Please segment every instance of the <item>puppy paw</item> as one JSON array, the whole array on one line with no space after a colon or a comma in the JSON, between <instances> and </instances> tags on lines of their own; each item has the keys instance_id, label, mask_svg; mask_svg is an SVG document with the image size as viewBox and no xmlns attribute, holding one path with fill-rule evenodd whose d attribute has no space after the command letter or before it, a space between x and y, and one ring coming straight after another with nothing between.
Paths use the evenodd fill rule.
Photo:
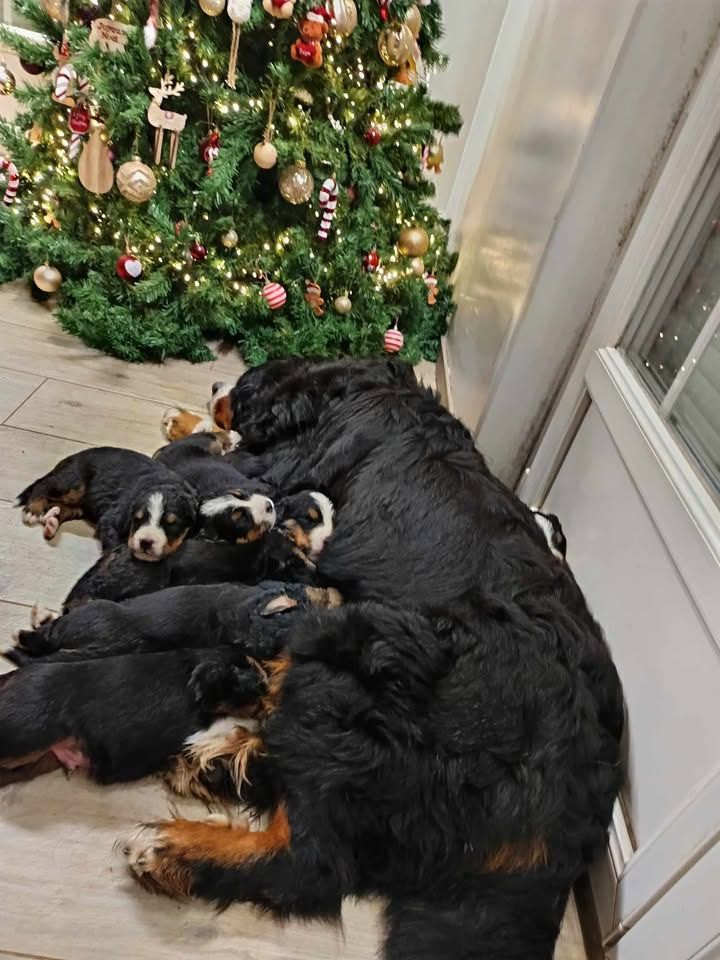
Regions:
<instances>
[{"instance_id":1,"label":"puppy paw","mask_svg":"<svg viewBox=\"0 0 720 960\"><path fill-rule=\"evenodd\" d=\"M30 526L40 525L43 521L43 516L29 509L25 509L22 513L22 521L25 525Z\"/></svg>"},{"instance_id":2,"label":"puppy paw","mask_svg":"<svg viewBox=\"0 0 720 960\"><path fill-rule=\"evenodd\" d=\"M234 451L240 445L242 438L240 434L237 431L231 430L224 433L223 447L225 454Z\"/></svg>"},{"instance_id":3,"label":"puppy paw","mask_svg":"<svg viewBox=\"0 0 720 960\"><path fill-rule=\"evenodd\" d=\"M42 521L43 525L43 537L48 541L54 538L58 531L60 526L60 519L59 521L60 510L60 506L53 506L45 514Z\"/></svg>"},{"instance_id":4,"label":"puppy paw","mask_svg":"<svg viewBox=\"0 0 720 960\"><path fill-rule=\"evenodd\" d=\"M32 630L36 630L44 625L52 622L59 618L60 614L43 607L38 603L35 603L32 608L30 617L30 621Z\"/></svg>"},{"instance_id":5,"label":"puppy paw","mask_svg":"<svg viewBox=\"0 0 720 960\"><path fill-rule=\"evenodd\" d=\"M14 636L17 648L23 653L32 657L41 656L53 652L57 647L49 642L47 627L41 627L35 630L19 630Z\"/></svg>"}]
</instances>

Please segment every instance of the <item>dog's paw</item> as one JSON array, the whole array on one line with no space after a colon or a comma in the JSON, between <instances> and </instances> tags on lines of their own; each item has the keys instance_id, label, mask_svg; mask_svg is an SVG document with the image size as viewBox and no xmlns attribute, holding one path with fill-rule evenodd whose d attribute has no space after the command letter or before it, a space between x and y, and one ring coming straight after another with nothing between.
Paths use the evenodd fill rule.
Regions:
<instances>
[{"instance_id":1,"label":"dog's paw","mask_svg":"<svg viewBox=\"0 0 720 960\"><path fill-rule=\"evenodd\" d=\"M19 630L14 636L16 646L22 653L33 657L42 656L53 652L57 649L55 645L50 642L48 632L46 627L39 627L41 628L30 630Z\"/></svg>"},{"instance_id":2,"label":"dog's paw","mask_svg":"<svg viewBox=\"0 0 720 960\"><path fill-rule=\"evenodd\" d=\"M33 526L40 525L43 521L43 516L29 509L25 509L22 513L22 522L28 526Z\"/></svg>"},{"instance_id":3,"label":"dog's paw","mask_svg":"<svg viewBox=\"0 0 720 960\"><path fill-rule=\"evenodd\" d=\"M46 541L52 540L56 535L60 526L60 519L59 521L60 510L60 506L54 506L47 511L42 519L43 527L43 535Z\"/></svg>"},{"instance_id":4,"label":"dog's paw","mask_svg":"<svg viewBox=\"0 0 720 960\"><path fill-rule=\"evenodd\" d=\"M147 826L138 828L135 834L128 839L123 846L123 853L127 859L128 867L139 879L156 869L163 847L159 828Z\"/></svg>"},{"instance_id":5,"label":"dog's paw","mask_svg":"<svg viewBox=\"0 0 720 960\"><path fill-rule=\"evenodd\" d=\"M52 622L59 618L60 614L42 606L38 603L35 603L32 608L30 618L30 622L32 630L36 630L44 625Z\"/></svg>"}]
</instances>

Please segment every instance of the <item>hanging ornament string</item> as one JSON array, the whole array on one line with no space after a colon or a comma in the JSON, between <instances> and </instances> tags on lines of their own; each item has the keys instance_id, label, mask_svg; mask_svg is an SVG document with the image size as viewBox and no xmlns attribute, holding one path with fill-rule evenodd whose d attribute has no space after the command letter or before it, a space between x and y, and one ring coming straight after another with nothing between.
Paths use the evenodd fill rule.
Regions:
<instances>
[{"instance_id":1,"label":"hanging ornament string","mask_svg":"<svg viewBox=\"0 0 720 960\"><path fill-rule=\"evenodd\" d=\"M253 155L255 163L262 169L270 169L276 165L277 161L277 150L271 143L273 132L273 122L276 105L276 100L272 95L269 101L268 117L268 121L264 131L263 141L257 144L254 149Z\"/></svg>"},{"instance_id":2,"label":"hanging ornament string","mask_svg":"<svg viewBox=\"0 0 720 960\"><path fill-rule=\"evenodd\" d=\"M7 175L7 186L3 198L3 203L10 207L14 202L18 191L20 180L18 168L8 157L0 157L0 172L5 172Z\"/></svg>"},{"instance_id":3,"label":"hanging ornament string","mask_svg":"<svg viewBox=\"0 0 720 960\"><path fill-rule=\"evenodd\" d=\"M232 22L232 31L230 55L226 83L233 90L236 86L236 76L240 37L240 26L250 20L252 4L251 0L228 0L227 13Z\"/></svg>"},{"instance_id":4,"label":"hanging ornament string","mask_svg":"<svg viewBox=\"0 0 720 960\"><path fill-rule=\"evenodd\" d=\"M317 234L319 239L323 241L328 241L330 230L335 216L338 203L338 186L337 181L333 178L329 176L322 184L319 194L319 201L322 214L321 223Z\"/></svg>"}]
</instances>

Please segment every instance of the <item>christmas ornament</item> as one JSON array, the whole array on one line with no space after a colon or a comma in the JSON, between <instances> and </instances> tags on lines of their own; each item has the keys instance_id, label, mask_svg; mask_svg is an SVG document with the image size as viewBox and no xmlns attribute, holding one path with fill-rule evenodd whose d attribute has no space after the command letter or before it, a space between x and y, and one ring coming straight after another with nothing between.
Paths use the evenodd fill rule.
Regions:
<instances>
[{"instance_id":1,"label":"christmas ornament","mask_svg":"<svg viewBox=\"0 0 720 960\"><path fill-rule=\"evenodd\" d=\"M23 70L30 75L39 75L45 72L45 68L43 64L36 64L20 58L19 62Z\"/></svg>"},{"instance_id":2,"label":"christmas ornament","mask_svg":"<svg viewBox=\"0 0 720 960\"><path fill-rule=\"evenodd\" d=\"M33 281L40 291L48 295L54 293L60 288L62 281L62 276L59 270L46 262L34 270L33 277Z\"/></svg>"},{"instance_id":3,"label":"christmas ornament","mask_svg":"<svg viewBox=\"0 0 720 960\"><path fill-rule=\"evenodd\" d=\"M373 273L378 269L380 262L380 258L377 249L373 249L366 253L363 258L363 264L364 268L367 273Z\"/></svg>"},{"instance_id":4,"label":"christmas ornament","mask_svg":"<svg viewBox=\"0 0 720 960\"><path fill-rule=\"evenodd\" d=\"M398 328L398 321L396 320L392 328L387 330L384 337L384 348L387 353L398 353L402 348L404 344L404 337L402 333Z\"/></svg>"},{"instance_id":5,"label":"christmas ornament","mask_svg":"<svg viewBox=\"0 0 720 960\"><path fill-rule=\"evenodd\" d=\"M195 240L190 247L188 251L189 255L194 262L203 262L207 257L207 249L199 240Z\"/></svg>"},{"instance_id":6,"label":"christmas ornament","mask_svg":"<svg viewBox=\"0 0 720 960\"><path fill-rule=\"evenodd\" d=\"M382 138L382 133L380 129L377 125L373 124L364 132L364 138L367 144L372 147L378 146Z\"/></svg>"},{"instance_id":7,"label":"christmas ornament","mask_svg":"<svg viewBox=\"0 0 720 960\"><path fill-rule=\"evenodd\" d=\"M442 142L435 142L428 148L424 164L426 168L432 170L435 174L440 174L442 170L442 165L444 161L444 152Z\"/></svg>"},{"instance_id":8,"label":"christmas ornament","mask_svg":"<svg viewBox=\"0 0 720 960\"><path fill-rule=\"evenodd\" d=\"M142 203L147 201L155 192L157 185L157 180L151 168L142 162L138 156L133 159L121 165L116 174L116 183L121 194L128 200L134 203Z\"/></svg>"},{"instance_id":9,"label":"christmas ornament","mask_svg":"<svg viewBox=\"0 0 720 960\"><path fill-rule=\"evenodd\" d=\"M81 22L86 26L90 26L100 15L100 9L98 4L90 4L92 5L79 7L76 15Z\"/></svg>"},{"instance_id":10,"label":"christmas ornament","mask_svg":"<svg viewBox=\"0 0 720 960\"><path fill-rule=\"evenodd\" d=\"M421 12L417 4L412 4L409 8L405 16L405 23L410 30L414 38L417 40L422 28L422 17Z\"/></svg>"},{"instance_id":11,"label":"christmas ornament","mask_svg":"<svg viewBox=\"0 0 720 960\"><path fill-rule=\"evenodd\" d=\"M263 7L266 12L275 18L284 19L290 19L293 14L295 0L263 0Z\"/></svg>"},{"instance_id":12,"label":"christmas ornament","mask_svg":"<svg viewBox=\"0 0 720 960\"><path fill-rule=\"evenodd\" d=\"M159 25L159 6L160 0L150 0L148 18L143 29L143 35L146 49L151 50L156 44Z\"/></svg>"},{"instance_id":13,"label":"christmas ornament","mask_svg":"<svg viewBox=\"0 0 720 960\"><path fill-rule=\"evenodd\" d=\"M162 158L164 135L167 130L170 134L168 164L170 169L174 169L177 157L180 133L185 127L187 115L162 110L161 105L164 98L178 96L185 91L184 83L174 84L174 76L166 71L159 88L152 87L148 88L152 101L148 109L148 121L156 130L154 145L154 164L159 164Z\"/></svg>"},{"instance_id":14,"label":"christmas ornament","mask_svg":"<svg viewBox=\"0 0 720 960\"><path fill-rule=\"evenodd\" d=\"M301 107L311 107L314 102L314 98L310 92L305 88L294 88L291 90L293 97Z\"/></svg>"},{"instance_id":15,"label":"christmas ornament","mask_svg":"<svg viewBox=\"0 0 720 960\"><path fill-rule=\"evenodd\" d=\"M140 278L143 272L141 261L128 250L118 258L115 265L115 272L119 278L128 282L135 282Z\"/></svg>"},{"instance_id":16,"label":"christmas ornament","mask_svg":"<svg viewBox=\"0 0 720 960\"><path fill-rule=\"evenodd\" d=\"M406 24L396 23L380 31L378 42L378 48L381 58L387 66L396 67L411 59L414 48L414 38L410 29Z\"/></svg>"},{"instance_id":17,"label":"christmas ornament","mask_svg":"<svg viewBox=\"0 0 720 960\"><path fill-rule=\"evenodd\" d=\"M378 0L380 17L383 22L387 22L389 19L389 9L391 0Z\"/></svg>"},{"instance_id":18,"label":"christmas ornament","mask_svg":"<svg viewBox=\"0 0 720 960\"><path fill-rule=\"evenodd\" d=\"M261 294L263 298L272 310L277 310L283 307L287 300L287 293L284 287L278 283L274 282L269 282L264 285Z\"/></svg>"},{"instance_id":19,"label":"christmas ornament","mask_svg":"<svg viewBox=\"0 0 720 960\"><path fill-rule=\"evenodd\" d=\"M70 112L69 119L69 127L71 131L71 135L68 148L68 155L71 160L75 160L79 156L83 138L90 129L90 111L86 102L83 100L77 103Z\"/></svg>"},{"instance_id":20,"label":"christmas ornament","mask_svg":"<svg viewBox=\"0 0 720 960\"><path fill-rule=\"evenodd\" d=\"M338 203L338 185L335 179L330 177L323 182L319 195L319 201L321 212L321 223L318 232L318 238L324 241L328 240L329 234L336 211Z\"/></svg>"},{"instance_id":21,"label":"christmas ornament","mask_svg":"<svg viewBox=\"0 0 720 960\"><path fill-rule=\"evenodd\" d=\"M429 247L429 237L426 230L418 225L411 227L406 227L401 231L398 244L399 251L403 256L416 257L422 257L427 251Z\"/></svg>"},{"instance_id":22,"label":"christmas ornament","mask_svg":"<svg viewBox=\"0 0 720 960\"><path fill-rule=\"evenodd\" d=\"M410 267L414 275L420 277L424 276L425 270L425 265L422 257L414 257L410 262Z\"/></svg>"},{"instance_id":23,"label":"christmas ornament","mask_svg":"<svg viewBox=\"0 0 720 960\"><path fill-rule=\"evenodd\" d=\"M66 103L70 105L74 105L74 101L69 96L70 88L76 78L76 73L74 68L70 63L66 63L60 67L55 76L54 87L52 98L55 102Z\"/></svg>"},{"instance_id":24,"label":"christmas ornament","mask_svg":"<svg viewBox=\"0 0 720 960\"><path fill-rule=\"evenodd\" d=\"M88 40L89 46L98 46L102 52L118 53L124 51L133 27L107 18L96 19L92 24Z\"/></svg>"},{"instance_id":25,"label":"christmas ornament","mask_svg":"<svg viewBox=\"0 0 720 960\"><path fill-rule=\"evenodd\" d=\"M18 190L20 181L18 168L8 157L0 156L0 172L5 173L7 178L7 183L3 199L3 203L8 206L14 203Z\"/></svg>"},{"instance_id":26,"label":"christmas ornament","mask_svg":"<svg viewBox=\"0 0 720 960\"><path fill-rule=\"evenodd\" d=\"M306 290L305 299L315 316L320 317L324 315L325 311L325 302L322 296L321 287L314 281L306 280Z\"/></svg>"},{"instance_id":27,"label":"christmas ornament","mask_svg":"<svg viewBox=\"0 0 720 960\"><path fill-rule=\"evenodd\" d=\"M41 6L44 12L54 21L64 23L67 21L67 13L64 0L41 0Z\"/></svg>"},{"instance_id":28,"label":"christmas ornament","mask_svg":"<svg viewBox=\"0 0 720 960\"><path fill-rule=\"evenodd\" d=\"M297 23L301 38L292 45L290 51L292 59L298 61L311 68L318 68L322 66L323 62L322 41L329 32L328 23L330 19L330 15L327 9L321 6L315 6L307 12L306 16Z\"/></svg>"},{"instance_id":29,"label":"christmas ornament","mask_svg":"<svg viewBox=\"0 0 720 960\"><path fill-rule=\"evenodd\" d=\"M208 166L207 174L212 176L212 165L219 155L220 141L220 135L218 130L213 130L201 141L200 148L200 156Z\"/></svg>"},{"instance_id":30,"label":"christmas ornament","mask_svg":"<svg viewBox=\"0 0 720 960\"><path fill-rule=\"evenodd\" d=\"M436 277L432 273L428 273L425 277L424 280L427 290L427 304L431 306L436 305L438 293L438 282Z\"/></svg>"},{"instance_id":31,"label":"christmas ornament","mask_svg":"<svg viewBox=\"0 0 720 960\"><path fill-rule=\"evenodd\" d=\"M307 202L312 195L314 188L314 180L303 161L285 168L281 173L279 179L279 190L284 199L290 203L296 205Z\"/></svg>"},{"instance_id":32,"label":"christmas ornament","mask_svg":"<svg viewBox=\"0 0 720 960\"><path fill-rule=\"evenodd\" d=\"M4 61L0 61L0 95L12 95L16 88L16 80Z\"/></svg>"},{"instance_id":33,"label":"christmas ornament","mask_svg":"<svg viewBox=\"0 0 720 960\"><path fill-rule=\"evenodd\" d=\"M200 9L207 15L213 17L217 16L223 12L225 8L225 0L199 0Z\"/></svg>"},{"instance_id":34,"label":"christmas ornament","mask_svg":"<svg viewBox=\"0 0 720 960\"><path fill-rule=\"evenodd\" d=\"M112 188L114 180L114 174L109 147L105 137L103 124L92 121L89 139L84 145L78 164L78 177L82 185L90 192L101 195L109 192Z\"/></svg>"},{"instance_id":35,"label":"christmas ornament","mask_svg":"<svg viewBox=\"0 0 720 960\"><path fill-rule=\"evenodd\" d=\"M414 86L417 82L417 73L414 67L413 61L408 61L402 65L392 81L394 85L404 87Z\"/></svg>"},{"instance_id":36,"label":"christmas ornament","mask_svg":"<svg viewBox=\"0 0 720 960\"><path fill-rule=\"evenodd\" d=\"M232 227L221 235L220 239L223 246L230 249L236 247L239 239L236 231Z\"/></svg>"},{"instance_id":37,"label":"christmas ornament","mask_svg":"<svg viewBox=\"0 0 720 960\"><path fill-rule=\"evenodd\" d=\"M333 33L342 36L349 36L356 28L358 21L358 14L356 5L354 0L331 0L330 4L331 20L331 26Z\"/></svg>"},{"instance_id":38,"label":"christmas ornament","mask_svg":"<svg viewBox=\"0 0 720 960\"><path fill-rule=\"evenodd\" d=\"M346 315L350 313L352 309L352 301L347 295L336 297L334 304L334 308L337 313L342 315Z\"/></svg>"},{"instance_id":39,"label":"christmas ornament","mask_svg":"<svg viewBox=\"0 0 720 960\"><path fill-rule=\"evenodd\" d=\"M276 148L269 141L263 141L256 145L253 152L253 158L258 167L265 170L273 168L276 165L278 156Z\"/></svg>"},{"instance_id":40,"label":"christmas ornament","mask_svg":"<svg viewBox=\"0 0 720 960\"><path fill-rule=\"evenodd\" d=\"M34 123L30 129L26 132L26 137L33 147L37 146L42 142L43 134L43 130L38 123Z\"/></svg>"},{"instance_id":41,"label":"christmas ornament","mask_svg":"<svg viewBox=\"0 0 720 960\"><path fill-rule=\"evenodd\" d=\"M252 0L228 0L227 12L232 24L231 45L226 83L235 90L236 82L237 61L239 52L240 26L248 22L252 11Z\"/></svg>"}]
</instances>

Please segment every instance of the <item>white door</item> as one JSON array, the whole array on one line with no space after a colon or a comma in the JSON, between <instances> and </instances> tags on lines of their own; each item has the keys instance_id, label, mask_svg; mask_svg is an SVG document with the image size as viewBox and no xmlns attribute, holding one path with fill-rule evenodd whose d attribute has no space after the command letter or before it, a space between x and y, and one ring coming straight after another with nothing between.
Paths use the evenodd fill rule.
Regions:
<instances>
[{"instance_id":1,"label":"white door","mask_svg":"<svg viewBox=\"0 0 720 960\"><path fill-rule=\"evenodd\" d=\"M518 492L527 500L559 515L568 538L570 563L606 633L624 684L628 712L627 783L616 812L607 862L598 866L592 878L606 949L617 960L720 958L720 92L720 52L711 53L676 140L601 309Z\"/></svg>"}]
</instances>

